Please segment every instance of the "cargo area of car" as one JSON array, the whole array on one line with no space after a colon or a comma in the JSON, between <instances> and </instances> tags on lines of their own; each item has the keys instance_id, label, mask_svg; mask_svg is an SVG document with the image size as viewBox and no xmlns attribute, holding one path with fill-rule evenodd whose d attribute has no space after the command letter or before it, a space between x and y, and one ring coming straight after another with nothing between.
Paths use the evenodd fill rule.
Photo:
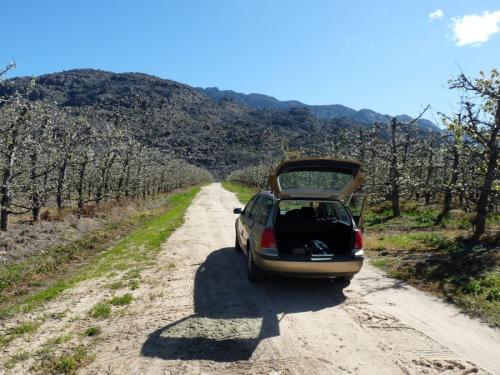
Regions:
<instances>
[{"instance_id":1,"label":"cargo area of car","mask_svg":"<svg viewBox=\"0 0 500 375\"><path fill-rule=\"evenodd\" d=\"M298 202L281 201L275 217L274 227L278 251L280 255L310 256L331 254L336 255L351 255L354 235L354 229L344 206L339 202L318 202L302 200Z\"/></svg>"}]
</instances>

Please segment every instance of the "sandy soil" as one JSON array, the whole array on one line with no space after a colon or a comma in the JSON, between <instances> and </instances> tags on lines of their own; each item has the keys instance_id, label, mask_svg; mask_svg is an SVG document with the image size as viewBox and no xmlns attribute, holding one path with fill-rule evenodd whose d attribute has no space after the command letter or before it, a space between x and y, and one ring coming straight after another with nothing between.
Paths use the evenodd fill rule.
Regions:
<instances>
[{"instance_id":1,"label":"sandy soil","mask_svg":"<svg viewBox=\"0 0 500 375\"><path fill-rule=\"evenodd\" d=\"M94 360L78 372L85 374L368 374L460 374L484 373L500 374L500 332L461 314L454 308L409 286L391 279L367 264L350 285L328 280L269 278L256 286L247 282L244 256L234 251L234 218L232 209L240 205L233 194L221 188L220 184L213 184L202 189L187 212L185 224L174 233L164 245L156 264L142 272L140 288L133 291L134 302L107 320L95 323L85 313L95 302L112 295L105 285L110 280L96 280L82 284L47 306L43 313L47 317L38 332L28 339L17 339L3 352L2 358L27 347L34 351L56 333L79 332L96 323L103 331L99 339L92 344ZM30 368L38 359L32 358L15 366L10 372L19 373Z\"/></svg>"}]
</instances>

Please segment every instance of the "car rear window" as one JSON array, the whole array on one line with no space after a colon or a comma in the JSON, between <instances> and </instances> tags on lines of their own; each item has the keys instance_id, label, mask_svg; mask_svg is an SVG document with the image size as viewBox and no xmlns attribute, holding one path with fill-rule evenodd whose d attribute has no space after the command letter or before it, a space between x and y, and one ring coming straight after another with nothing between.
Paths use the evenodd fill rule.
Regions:
<instances>
[{"instance_id":1,"label":"car rear window","mask_svg":"<svg viewBox=\"0 0 500 375\"><path fill-rule=\"evenodd\" d=\"M287 190L311 188L318 190L341 190L354 179L353 175L336 171L320 171L316 170L312 171L305 171L292 171L283 173L279 175L278 180L280 186L283 191Z\"/></svg>"}]
</instances>

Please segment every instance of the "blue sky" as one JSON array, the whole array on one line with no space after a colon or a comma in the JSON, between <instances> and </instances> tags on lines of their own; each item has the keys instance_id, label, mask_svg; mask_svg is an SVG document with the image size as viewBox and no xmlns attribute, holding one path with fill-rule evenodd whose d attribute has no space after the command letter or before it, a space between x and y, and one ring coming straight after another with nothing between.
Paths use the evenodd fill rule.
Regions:
<instances>
[{"instance_id":1,"label":"blue sky","mask_svg":"<svg viewBox=\"0 0 500 375\"><path fill-rule=\"evenodd\" d=\"M283 100L296 99L309 104L343 104L357 109L366 108L389 114L416 114L425 104L431 104L434 111L452 112L459 96L446 88L447 80L462 70L471 75L500 66L500 1L496 0L391 0L305 0L301 1L287 0L139 0L31 1L16 0L2 4L2 46L0 50L0 64L4 65L14 58L18 67L10 76L36 75L75 68L95 68L118 72L142 72L202 87L213 86L248 93L255 92L271 95Z\"/></svg>"}]
</instances>

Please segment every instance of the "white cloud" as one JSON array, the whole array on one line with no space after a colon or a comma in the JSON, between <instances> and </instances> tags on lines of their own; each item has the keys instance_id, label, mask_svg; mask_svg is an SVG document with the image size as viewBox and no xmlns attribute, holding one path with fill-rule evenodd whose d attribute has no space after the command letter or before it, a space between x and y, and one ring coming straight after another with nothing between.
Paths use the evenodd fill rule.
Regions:
<instances>
[{"instance_id":1,"label":"white cloud","mask_svg":"<svg viewBox=\"0 0 500 375\"><path fill-rule=\"evenodd\" d=\"M453 23L451 26L453 33L453 37L456 46L465 46L467 45L478 46L486 42L494 34L500 31L500 10L493 12L485 12L481 15L466 15L462 17L452 18Z\"/></svg>"},{"instance_id":2,"label":"white cloud","mask_svg":"<svg viewBox=\"0 0 500 375\"><path fill-rule=\"evenodd\" d=\"M428 16L429 20L433 20L440 19L444 16L444 13L442 9L436 9L435 11L431 12Z\"/></svg>"}]
</instances>

